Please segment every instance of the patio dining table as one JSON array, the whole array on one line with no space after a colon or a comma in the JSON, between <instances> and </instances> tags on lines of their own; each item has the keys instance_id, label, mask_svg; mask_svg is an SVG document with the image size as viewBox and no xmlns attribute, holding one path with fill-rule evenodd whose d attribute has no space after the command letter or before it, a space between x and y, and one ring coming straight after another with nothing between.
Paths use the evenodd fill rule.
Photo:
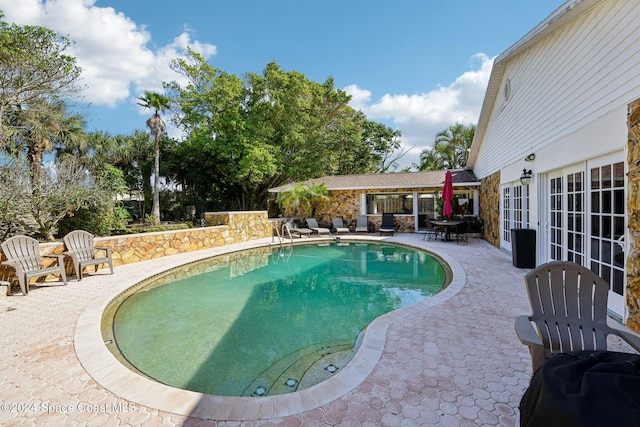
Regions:
<instances>
[{"instance_id":1,"label":"patio dining table","mask_svg":"<svg viewBox=\"0 0 640 427\"><path fill-rule=\"evenodd\" d=\"M466 221L460 220L431 220L430 222L436 227L440 227L444 229L445 233L444 241L451 241L450 236L451 231L456 229L455 228L459 225L464 223Z\"/></svg>"}]
</instances>

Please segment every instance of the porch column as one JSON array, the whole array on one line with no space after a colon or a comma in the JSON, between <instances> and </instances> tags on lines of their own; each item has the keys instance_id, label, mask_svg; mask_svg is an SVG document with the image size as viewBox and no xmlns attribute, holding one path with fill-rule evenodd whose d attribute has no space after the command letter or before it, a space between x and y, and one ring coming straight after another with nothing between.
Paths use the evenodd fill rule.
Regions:
<instances>
[{"instance_id":1,"label":"porch column","mask_svg":"<svg viewBox=\"0 0 640 427\"><path fill-rule=\"evenodd\" d=\"M627 120L628 130L627 161L628 173L627 212L628 230L626 270L627 282L626 302L628 310L627 326L640 333L640 163L640 98L628 105L628 116Z\"/></svg>"}]
</instances>

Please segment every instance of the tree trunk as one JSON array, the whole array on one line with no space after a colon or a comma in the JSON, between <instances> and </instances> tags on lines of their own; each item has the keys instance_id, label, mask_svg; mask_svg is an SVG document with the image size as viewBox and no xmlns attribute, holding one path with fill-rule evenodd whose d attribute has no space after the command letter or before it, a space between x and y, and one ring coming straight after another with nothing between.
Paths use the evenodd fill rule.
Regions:
<instances>
[{"instance_id":1,"label":"tree trunk","mask_svg":"<svg viewBox=\"0 0 640 427\"><path fill-rule=\"evenodd\" d=\"M155 156L154 163L154 178L152 210L152 215L156 224L160 223L159 191L159 164L160 160L159 145L160 140L165 136L165 124L160 117L156 109L155 113L151 118L147 120L147 127L149 128L154 139L154 152Z\"/></svg>"},{"instance_id":2,"label":"tree trunk","mask_svg":"<svg viewBox=\"0 0 640 427\"><path fill-rule=\"evenodd\" d=\"M159 142L157 137L153 139L155 140L154 148L155 152L154 167L154 181L153 192L152 215L155 220L156 225L160 223L159 191Z\"/></svg>"},{"instance_id":3,"label":"tree trunk","mask_svg":"<svg viewBox=\"0 0 640 427\"><path fill-rule=\"evenodd\" d=\"M31 181L33 188L37 188L40 183L41 172L43 153L42 149L40 148L40 144L35 143L34 146L29 149L28 158L29 158L31 174Z\"/></svg>"}]
</instances>

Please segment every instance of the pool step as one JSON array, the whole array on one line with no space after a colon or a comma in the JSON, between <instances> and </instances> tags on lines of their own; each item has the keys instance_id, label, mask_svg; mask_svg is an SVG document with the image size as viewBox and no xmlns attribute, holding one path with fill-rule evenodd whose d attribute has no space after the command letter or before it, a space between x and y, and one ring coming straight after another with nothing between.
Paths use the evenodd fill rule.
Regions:
<instances>
[{"instance_id":1,"label":"pool step","mask_svg":"<svg viewBox=\"0 0 640 427\"><path fill-rule=\"evenodd\" d=\"M284 394L306 388L325 380L343 368L353 356L354 348L354 341L341 340L313 345L299 350L284 357L273 364L259 375L243 392L241 396L262 396Z\"/></svg>"}]
</instances>

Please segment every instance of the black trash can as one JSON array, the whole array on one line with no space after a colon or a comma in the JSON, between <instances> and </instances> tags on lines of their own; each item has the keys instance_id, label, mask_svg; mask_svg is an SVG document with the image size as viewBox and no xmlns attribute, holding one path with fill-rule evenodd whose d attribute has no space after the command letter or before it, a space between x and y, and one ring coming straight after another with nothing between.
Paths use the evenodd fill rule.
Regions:
<instances>
[{"instance_id":1,"label":"black trash can","mask_svg":"<svg viewBox=\"0 0 640 427\"><path fill-rule=\"evenodd\" d=\"M535 268L536 264L536 231L533 229L511 229L512 256L513 266L520 268Z\"/></svg>"}]
</instances>

